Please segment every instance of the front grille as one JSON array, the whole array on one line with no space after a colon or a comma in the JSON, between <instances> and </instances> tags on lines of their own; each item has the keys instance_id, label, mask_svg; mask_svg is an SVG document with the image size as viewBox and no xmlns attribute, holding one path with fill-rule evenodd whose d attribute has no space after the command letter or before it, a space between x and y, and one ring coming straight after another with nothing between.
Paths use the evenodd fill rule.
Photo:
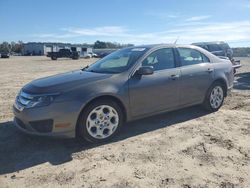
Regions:
<instances>
[{"instance_id":1,"label":"front grille","mask_svg":"<svg viewBox=\"0 0 250 188\"><path fill-rule=\"evenodd\" d=\"M52 132L53 126L53 121L52 119L48 119L48 120L35 121L29 122L29 123L33 129L34 129L38 132L43 133L47 133Z\"/></svg>"},{"instance_id":2,"label":"front grille","mask_svg":"<svg viewBox=\"0 0 250 188\"><path fill-rule=\"evenodd\" d=\"M18 125L19 126L24 129L26 129L26 125L20 120L21 119L15 118L15 120Z\"/></svg>"}]
</instances>

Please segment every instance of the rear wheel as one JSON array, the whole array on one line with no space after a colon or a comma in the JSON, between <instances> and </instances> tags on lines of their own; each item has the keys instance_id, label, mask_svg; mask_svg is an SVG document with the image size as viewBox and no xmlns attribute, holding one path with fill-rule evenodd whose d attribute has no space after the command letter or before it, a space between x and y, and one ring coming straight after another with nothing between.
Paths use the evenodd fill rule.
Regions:
<instances>
[{"instance_id":1,"label":"rear wheel","mask_svg":"<svg viewBox=\"0 0 250 188\"><path fill-rule=\"evenodd\" d=\"M80 58L78 57L72 57L73 60L78 60Z\"/></svg>"},{"instance_id":2,"label":"rear wheel","mask_svg":"<svg viewBox=\"0 0 250 188\"><path fill-rule=\"evenodd\" d=\"M99 100L97 101L92 103L88 106L86 108L81 114L78 121L77 130L76 134L78 138L85 139L91 142L98 143L106 141L110 139L117 134L121 127L124 119L122 111L119 105L113 101L109 100Z\"/></svg>"},{"instance_id":3,"label":"rear wheel","mask_svg":"<svg viewBox=\"0 0 250 188\"><path fill-rule=\"evenodd\" d=\"M225 87L219 82L215 82L209 89L204 102L203 105L208 111L212 111L213 112L219 110L219 109L222 105L224 101L225 95Z\"/></svg>"}]
</instances>

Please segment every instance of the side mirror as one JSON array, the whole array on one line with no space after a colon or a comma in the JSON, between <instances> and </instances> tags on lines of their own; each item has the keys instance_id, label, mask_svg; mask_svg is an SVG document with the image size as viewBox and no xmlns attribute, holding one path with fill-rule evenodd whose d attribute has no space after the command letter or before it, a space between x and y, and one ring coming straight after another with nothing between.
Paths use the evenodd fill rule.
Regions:
<instances>
[{"instance_id":1,"label":"side mirror","mask_svg":"<svg viewBox=\"0 0 250 188\"><path fill-rule=\"evenodd\" d=\"M152 75L154 72L154 68L151 66L144 66L140 67L137 71L137 74L140 75Z\"/></svg>"}]
</instances>

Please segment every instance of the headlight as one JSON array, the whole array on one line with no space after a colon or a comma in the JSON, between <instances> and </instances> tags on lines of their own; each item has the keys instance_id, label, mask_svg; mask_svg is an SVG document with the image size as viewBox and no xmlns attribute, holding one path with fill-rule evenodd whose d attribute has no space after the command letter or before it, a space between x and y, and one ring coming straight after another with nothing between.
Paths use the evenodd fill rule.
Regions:
<instances>
[{"instance_id":1,"label":"headlight","mask_svg":"<svg viewBox=\"0 0 250 188\"><path fill-rule=\"evenodd\" d=\"M36 107L47 106L54 100L54 96L37 96L35 97L28 103L27 108Z\"/></svg>"},{"instance_id":2,"label":"headlight","mask_svg":"<svg viewBox=\"0 0 250 188\"><path fill-rule=\"evenodd\" d=\"M22 91L21 90L16 98L16 103L18 103L25 108L39 107L46 106L50 105L55 98L55 97L59 95L59 93L47 94L35 95L26 93Z\"/></svg>"}]
</instances>

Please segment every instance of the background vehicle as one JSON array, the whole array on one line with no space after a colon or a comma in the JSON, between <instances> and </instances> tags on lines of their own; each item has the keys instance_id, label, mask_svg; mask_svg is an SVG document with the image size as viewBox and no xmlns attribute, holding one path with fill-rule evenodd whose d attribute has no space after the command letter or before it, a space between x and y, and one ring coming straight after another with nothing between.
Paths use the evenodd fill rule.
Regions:
<instances>
[{"instance_id":1,"label":"background vehicle","mask_svg":"<svg viewBox=\"0 0 250 188\"><path fill-rule=\"evenodd\" d=\"M48 52L47 57L51 57L52 60L57 60L59 58L66 58L79 59L79 53L77 51L73 51L69 49L61 49L57 52Z\"/></svg>"},{"instance_id":2,"label":"background vehicle","mask_svg":"<svg viewBox=\"0 0 250 188\"><path fill-rule=\"evenodd\" d=\"M92 57L90 58L98 58L98 55L95 53L91 52L87 53Z\"/></svg>"},{"instance_id":3,"label":"background vehicle","mask_svg":"<svg viewBox=\"0 0 250 188\"><path fill-rule=\"evenodd\" d=\"M85 54L83 57L87 59L90 58L97 58L98 56L98 55L92 52L88 52L90 53Z\"/></svg>"},{"instance_id":4,"label":"background vehicle","mask_svg":"<svg viewBox=\"0 0 250 188\"><path fill-rule=\"evenodd\" d=\"M215 55L218 56L228 57L231 60L233 57L233 51L229 46L227 43L223 42L200 42L198 43L193 43L192 45L198 46L209 51L210 52Z\"/></svg>"},{"instance_id":5,"label":"background vehicle","mask_svg":"<svg viewBox=\"0 0 250 188\"><path fill-rule=\"evenodd\" d=\"M99 58L103 58L110 54L114 52L116 50L106 50L102 51L96 52L97 57Z\"/></svg>"},{"instance_id":6,"label":"background vehicle","mask_svg":"<svg viewBox=\"0 0 250 188\"><path fill-rule=\"evenodd\" d=\"M103 58L110 54L109 52L103 52L98 55L100 58Z\"/></svg>"},{"instance_id":7,"label":"background vehicle","mask_svg":"<svg viewBox=\"0 0 250 188\"><path fill-rule=\"evenodd\" d=\"M1 58L9 58L10 57L10 53L6 52L0 52L1 56Z\"/></svg>"},{"instance_id":8,"label":"background vehicle","mask_svg":"<svg viewBox=\"0 0 250 188\"><path fill-rule=\"evenodd\" d=\"M62 136L83 138L91 142L100 142L108 140L118 133L123 123L129 121L189 106L201 104L209 111L216 111L221 107L229 89L233 87L233 69L230 60L221 59L201 48L189 45L145 45L147 46L131 47L116 51L84 69L39 79L32 82L23 87L16 99L13 110L15 115L14 121L18 128L27 133L40 135L55 136Z\"/></svg>"},{"instance_id":9,"label":"background vehicle","mask_svg":"<svg viewBox=\"0 0 250 188\"><path fill-rule=\"evenodd\" d=\"M221 42L217 41L218 42L203 42L193 43L192 45L198 46L204 49L221 58L225 58L227 57L232 63L234 68L234 72L236 72L236 68L237 69L241 67L240 61L235 61L233 57L233 51L227 43L220 41Z\"/></svg>"}]
</instances>

